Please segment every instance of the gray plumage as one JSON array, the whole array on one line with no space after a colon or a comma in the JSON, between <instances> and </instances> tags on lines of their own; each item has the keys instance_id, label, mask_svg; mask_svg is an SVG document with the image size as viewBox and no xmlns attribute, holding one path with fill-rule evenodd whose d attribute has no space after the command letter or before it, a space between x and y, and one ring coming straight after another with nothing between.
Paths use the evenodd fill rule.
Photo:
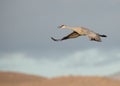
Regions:
<instances>
[{"instance_id":1,"label":"gray plumage","mask_svg":"<svg viewBox=\"0 0 120 86\"><path fill-rule=\"evenodd\" d=\"M50 38L55 41L60 41L73 38L76 38L80 36L86 36L90 39L88 40L94 41L101 42L101 38L99 37L108 37L106 35L102 35L98 33L92 31L84 27L70 27L66 25L62 25L58 27L62 29L66 28L72 30L73 32L66 36L60 39L56 39L52 37Z\"/></svg>"}]
</instances>

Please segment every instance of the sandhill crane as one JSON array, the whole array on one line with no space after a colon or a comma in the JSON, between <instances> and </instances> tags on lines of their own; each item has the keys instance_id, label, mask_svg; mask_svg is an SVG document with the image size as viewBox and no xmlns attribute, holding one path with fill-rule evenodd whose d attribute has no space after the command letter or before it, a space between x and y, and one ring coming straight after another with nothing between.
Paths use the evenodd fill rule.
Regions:
<instances>
[{"instance_id":1,"label":"sandhill crane","mask_svg":"<svg viewBox=\"0 0 120 86\"><path fill-rule=\"evenodd\" d=\"M94 41L101 42L101 38L99 37L108 37L106 35L102 35L98 33L92 31L84 27L72 27L65 25L61 25L57 28L65 29L66 28L72 30L73 32L66 36L60 39L56 39L52 37L50 38L55 41L60 41L73 38L76 38L80 36L86 36L92 41Z\"/></svg>"}]
</instances>

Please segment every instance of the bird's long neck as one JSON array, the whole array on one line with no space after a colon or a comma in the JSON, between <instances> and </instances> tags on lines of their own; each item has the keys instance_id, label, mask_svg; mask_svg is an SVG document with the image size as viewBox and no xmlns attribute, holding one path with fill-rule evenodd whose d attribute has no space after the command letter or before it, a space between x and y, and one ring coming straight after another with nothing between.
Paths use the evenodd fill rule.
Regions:
<instances>
[{"instance_id":1,"label":"bird's long neck","mask_svg":"<svg viewBox=\"0 0 120 86\"><path fill-rule=\"evenodd\" d=\"M65 27L68 29L73 30L73 27L67 26Z\"/></svg>"}]
</instances>

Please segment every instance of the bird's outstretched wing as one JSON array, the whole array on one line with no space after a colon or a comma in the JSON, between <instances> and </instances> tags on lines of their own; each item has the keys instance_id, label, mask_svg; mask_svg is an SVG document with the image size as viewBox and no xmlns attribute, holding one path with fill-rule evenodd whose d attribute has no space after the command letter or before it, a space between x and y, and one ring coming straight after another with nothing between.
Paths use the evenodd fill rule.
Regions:
<instances>
[{"instance_id":1,"label":"bird's outstretched wing","mask_svg":"<svg viewBox=\"0 0 120 86\"><path fill-rule=\"evenodd\" d=\"M60 41L68 39L75 38L81 35L76 32L74 30L73 32L66 36L61 39L56 39L52 37L50 38L55 41Z\"/></svg>"}]
</instances>

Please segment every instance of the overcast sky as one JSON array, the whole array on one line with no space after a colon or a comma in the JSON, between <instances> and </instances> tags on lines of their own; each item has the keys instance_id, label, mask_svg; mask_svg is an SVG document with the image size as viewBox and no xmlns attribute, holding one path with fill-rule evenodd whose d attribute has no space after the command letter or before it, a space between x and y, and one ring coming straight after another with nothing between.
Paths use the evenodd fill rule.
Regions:
<instances>
[{"instance_id":1,"label":"overcast sky","mask_svg":"<svg viewBox=\"0 0 120 86\"><path fill-rule=\"evenodd\" d=\"M101 76L108 75L120 72L120 33L119 35L120 29L120 0L0 0L0 71L14 71L40 75L43 76L52 77L64 75L99 75ZM102 42L98 43L99 42L92 42L86 37L81 37L74 39L67 40L60 42L54 42L49 38L52 37L60 38L72 32L67 29L63 30L56 28L62 24L73 26L83 26L101 34L105 34L109 37L105 38L102 38Z\"/></svg>"}]
</instances>

